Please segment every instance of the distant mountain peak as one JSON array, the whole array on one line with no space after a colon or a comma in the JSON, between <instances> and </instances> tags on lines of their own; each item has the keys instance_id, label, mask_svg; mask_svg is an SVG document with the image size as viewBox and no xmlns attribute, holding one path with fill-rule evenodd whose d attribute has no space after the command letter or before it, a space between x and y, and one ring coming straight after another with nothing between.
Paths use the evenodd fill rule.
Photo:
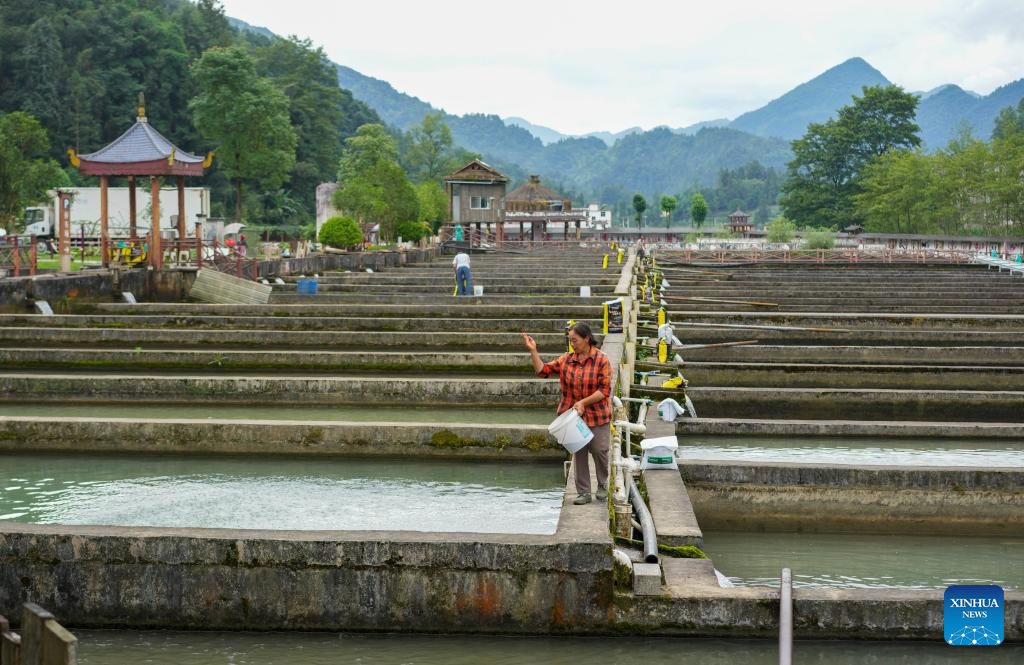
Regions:
<instances>
[{"instance_id":1,"label":"distant mountain peak","mask_svg":"<svg viewBox=\"0 0 1024 665\"><path fill-rule=\"evenodd\" d=\"M893 85L884 75L860 57L853 57L800 84L785 94L756 110L743 114L731 123L731 127L759 135L793 139L803 135L809 123L827 120L842 106L850 103L852 96L861 94L863 86Z\"/></svg>"}]
</instances>

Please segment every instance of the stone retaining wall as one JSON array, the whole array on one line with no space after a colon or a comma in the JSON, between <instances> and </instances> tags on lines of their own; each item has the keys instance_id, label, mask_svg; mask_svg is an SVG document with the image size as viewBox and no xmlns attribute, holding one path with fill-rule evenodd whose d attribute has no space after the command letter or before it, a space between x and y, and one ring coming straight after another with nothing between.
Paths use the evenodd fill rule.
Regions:
<instances>
[{"instance_id":1,"label":"stone retaining wall","mask_svg":"<svg viewBox=\"0 0 1024 665\"><path fill-rule=\"evenodd\" d=\"M25 308L27 299L46 300L52 305L67 298L76 301L110 301L121 291L130 291L140 300L176 301L182 298L194 280L195 268L171 269L160 271L143 269L123 270L93 269L70 274L53 274L0 279L0 306L15 311ZM339 269L361 269L370 268L376 271L431 260L438 254L436 249L336 254L320 254L305 258L279 259L258 262L260 276L266 276L321 272Z\"/></svg>"}]
</instances>

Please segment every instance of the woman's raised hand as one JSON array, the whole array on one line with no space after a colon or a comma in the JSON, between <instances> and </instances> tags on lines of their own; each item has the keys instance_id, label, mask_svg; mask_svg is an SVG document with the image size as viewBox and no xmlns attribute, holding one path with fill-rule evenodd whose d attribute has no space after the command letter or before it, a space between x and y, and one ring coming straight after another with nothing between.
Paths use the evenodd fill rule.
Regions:
<instances>
[{"instance_id":1,"label":"woman's raised hand","mask_svg":"<svg viewBox=\"0 0 1024 665\"><path fill-rule=\"evenodd\" d=\"M537 350L537 345L535 340L531 336L524 332L521 333L524 342L527 348L532 352Z\"/></svg>"}]
</instances>

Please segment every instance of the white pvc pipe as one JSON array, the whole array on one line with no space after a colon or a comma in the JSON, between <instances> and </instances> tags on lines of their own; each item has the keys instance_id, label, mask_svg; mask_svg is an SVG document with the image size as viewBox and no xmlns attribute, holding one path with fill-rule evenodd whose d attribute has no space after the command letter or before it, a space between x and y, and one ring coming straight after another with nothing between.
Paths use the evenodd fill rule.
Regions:
<instances>
[{"instance_id":1,"label":"white pvc pipe","mask_svg":"<svg viewBox=\"0 0 1024 665\"><path fill-rule=\"evenodd\" d=\"M620 563L628 567L632 572L633 563L629 556L622 550L617 548L613 548L612 553L615 560Z\"/></svg>"}]
</instances>

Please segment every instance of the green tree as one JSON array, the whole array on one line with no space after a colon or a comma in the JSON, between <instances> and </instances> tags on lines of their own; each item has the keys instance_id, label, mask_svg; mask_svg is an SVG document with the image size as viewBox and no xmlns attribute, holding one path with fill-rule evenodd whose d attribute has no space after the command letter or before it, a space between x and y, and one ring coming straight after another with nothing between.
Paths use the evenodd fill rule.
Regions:
<instances>
[{"instance_id":1,"label":"green tree","mask_svg":"<svg viewBox=\"0 0 1024 665\"><path fill-rule=\"evenodd\" d=\"M8 233L14 233L26 207L43 201L47 196L47 190L68 184L67 176L56 162L46 156L49 148L46 132L35 118L23 111L0 115L0 222Z\"/></svg>"},{"instance_id":2,"label":"green tree","mask_svg":"<svg viewBox=\"0 0 1024 665\"><path fill-rule=\"evenodd\" d=\"M1016 134L1024 133L1024 98L1022 98L1015 109L1011 106L1003 109L996 118L992 135L992 139L1006 139Z\"/></svg>"},{"instance_id":3,"label":"green tree","mask_svg":"<svg viewBox=\"0 0 1024 665\"><path fill-rule=\"evenodd\" d=\"M643 195L639 193L633 195L632 203L635 215L635 220L637 224L638 228L642 228L643 213L647 210L647 202Z\"/></svg>"},{"instance_id":4,"label":"green tree","mask_svg":"<svg viewBox=\"0 0 1024 665\"><path fill-rule=\"evenodd\" d=\"M338 181L342 184L364 172L380 161L398 162L398 150L395 140L383 125L377 124L367 124L358 128L355 135L346 140L338 172Z\"/></svg>"},{"instance_id":5,"label":"green tree","mask_svg":"<svg viewBox=\"0 0 1024 665\"><path fill-rule=\"evenodd\" d=\"M796 230L796 226L794 223L782 216L778 216L771 221L765 226L766 234L766 238L769 243L787 243L791 241L795 234Z\"/></svg>"},{"instance_id":6,"label":"green tree","mask_svg":"<svg viewBox=\"0 0 1024 665\"><path fill-rule=\"evenodd\" d=\"M207 50L192 69L199 87L199 94L190 104L196 126L203 135L216 144L220 165L226 175L233 180L236 192L235 217L238 222L243 218L243 182L250 181L265 189L275 189L286 181L295 163L296 136L290 123L288 101L284 94L268 79L258 76L253 58L239 47L215 48Z\"/></svg>"},{"instance_id":7,"label":"green tree","mask_svg":"<svg viewBox=\"0 0 1024 665\"><path fill-rule=\"evenodd\" d=\"M804 249L832 249L835 245L835 232L826 228L812 228L805 231L801 247Z\"/></svg>"},{"instance_id":8,"label":"green tree","mask_svg":"<svg viewBox=\"0 0 1024 665\"><path fill-rule=\"evenodd\" d=\"M396 226L396 234L404 241L417 241L422 238L429 236L432 232L431 228L427 223L417 221L407 220L398 223Z\"/></svg>"},{"instance_id":9,"label":"green tree","mask_svg":"<svg viewBox=\"0 0 1024 665\"><path fill-rule=\"evenodd\" d=\"M341 249L355 248L363 242L363 236L358 224L351 216L335 216L326 220L321 228L318 239L322 244Z\"/></svg>"},{"instance_id":10,"label":"green tree","mask_svg":"<svg viewBox=\"0 0 1024 665\"><path fill-rule=\"evenodd\" d=\"M315 206L315 190L318 183L330 181L335 174L343 147L342 127L344 122L343 111L344 100L335 69L322 49L314 48L310 41L293 38L274 40L269 46L256 52L258 72L272 80L288 99L290 122L296 134L295 165L291 175L289 188L306 209L312 212Z\"/></svg>"},{"instance_id":11,"label":"green tree","mask_svg":"<svg viewBox=\"0 0 1024 665\"><path fill-rule=\"evenodd\" d=\"M424 115L422 122L409 132L410 146L408 159L413 180L420 183L433 181L438 182L446 174L453 142L450 129L443 119L443 113L439 111Z\"/></svg>"},{"instance_id":12,"label":"green tree","mask_svg":"<svg viewBox=\"0 0 1024 665\"><path fill-rule=\"evenodd\" d=\"M852 104L841 108L835 118L822 123L812 123L803 137L792 142L793 160L789 163L781 201L786 216L802 227L818 224L840 228L858 220L853 197L860 192L860 174L869 162L893 149L912 149L920 145L919 128L914 121L918 97L896 86L863 87L863 96L853 98Z\"/></svg>"},{"instance_id":13,"label":"green tree","mask_svg":"<svg viewBox=\"0 0 1024 665\"><path fill-rule=\"evenodd\" d=\"M421 183L415 186L416 193L419 204L419 221L427 223L431 228L435 234L442 224L448 219L449 205L449 200L443 188L436 182L431 181Z\"/></svg>"},{"instance_id":14,"label":"green tree","mask_svg":"<svg viewBox=\"0 0 1024 665\"><path fill-rule=\"evenodd\" d=\"M348 138L339 167L338 179L340 186L333 197L336 208L349 212L362 221L380 224L380 238L387 240L395 238L397 224L402 221L418 220L420 211L417 194L397 160L397 148L394 140L383 126L374 124L361 126L354 137Z\"/></svg>"},{"instance_id":15,"label":"green tree","mask_svg":"<svg viewBox=\"0 0 1024 665\"><path fill-rule=\"evenodd\" d=\"M671 227L673 211L678 207L678 201L674 196L663 195L660 199L660 207L666 219L666 229Z\"/></svg>"},{"instance_id":16,"label":"green tree","mask_svg":"<svg viewBox=\"0 0 1024 665\"><path fill-rule=\"evenodd\" d=\"M706 201L701 193L697 192L693 196L691 200L690 215L693 222L698 228L702 228L708 213L708 206Z\"/></svg>"}]
</instances>

